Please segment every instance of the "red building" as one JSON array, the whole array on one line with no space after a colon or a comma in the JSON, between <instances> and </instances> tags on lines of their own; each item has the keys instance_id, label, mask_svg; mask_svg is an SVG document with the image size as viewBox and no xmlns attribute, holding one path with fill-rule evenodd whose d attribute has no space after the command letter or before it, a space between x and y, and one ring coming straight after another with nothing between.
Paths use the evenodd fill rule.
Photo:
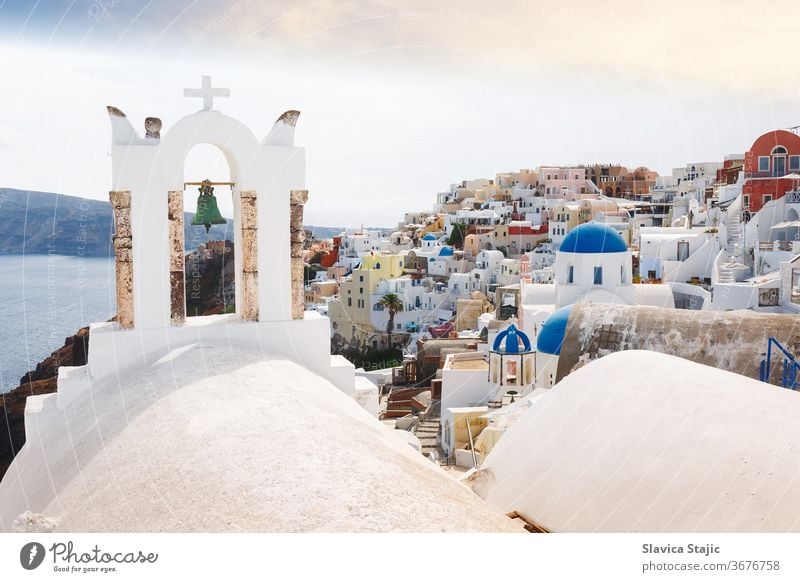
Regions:
<instances>
[{"instance_id":1,"label":"red building","mask_svg":"<svg viewBox=\"0 0 800 582\"><path fill-rule=\"evenodd\" d=\"M322 267L326 268L330 268L337 262L338 258L339 251L339 247L341 243L341 236L333 236L332 247L328 251L323 253L321 257L320 263Z\"/></svg>"},{"instance_id":2,"label":"red building","mask_svg":"<svg viewBox=\"0 0 800 582\"><path fill-rule=\"evenodd\" d=\"M795 180L781 178L790 173L800 173L800 136L785 130L775 130L760 136L745 155L744 163L745 181L743 189L743 207L753 212L760 210L768 201L778 199L784 196L786 192L792 189Z\"/></svg>"},{"instance_id":3,"label":"red building","mask_svg":"<svg viewBox=\"0 0 800 582\"><path fill-rule=\"evenodd\" d=\"M744 157L741 155L732 155L726 157L723 163L723 167L717 170L716 175L716 179L717 183L729 185L735 184L739 177L740 172L742 172L744 167Z\"/></svg>"}]
</instances>

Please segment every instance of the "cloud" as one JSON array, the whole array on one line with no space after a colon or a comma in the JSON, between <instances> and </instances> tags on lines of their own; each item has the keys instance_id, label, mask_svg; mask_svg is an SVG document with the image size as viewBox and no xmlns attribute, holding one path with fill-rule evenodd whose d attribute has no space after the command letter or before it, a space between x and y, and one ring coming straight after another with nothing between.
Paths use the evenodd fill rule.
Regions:
<instances>
[{"instance_id":1,"label":"cloud","mask_svg":"<svg viewBox=\"0 0 800 582\"><path fill-rule=\"evenodd\" d=\"M164 120L165 129L198 106L181 98L181 88L197 85L200 74L212 74L215 85L232 88L232 99L220 100L219 109L238 118L263 137L282 110L302 109L297 143L307 147L310 196L309 222L391 224L411 208L430 208L436 192L463 178L492 177L494 172L541 165L599 161L648 166L663 172L690 161L721 159L726 153L743 152L762 132L799 123L796 117L797 73L783 63L797 52L797 41L789 28L794 5L774 3L782 18L736 3L679 3L667 10L649 3L509 1L501 9L473 1L440 2L434 7L421 2L303 0L291 5L256 0L132 3L120 0L91 32L93 43L56 36L50 45L28 34L40 21L34 17L19 39L0 42L6 84L16 89L0 113L0 129L16 147L3 150L3 184L106 198L109 189L107 103L122 108L140 129L144 117L155 114Z\"/></svg>"},{"instance_id":2,"label":"cloud","mask_svg":"<svg viewBox=\"0 0 800 582\"><path fill-rule=\"evenodd\" d=\"M0 151L10 150L12 148L18 146L23 136L21 132L13 127L6 125L0 125Z\"/></svg>"}]
</instances>

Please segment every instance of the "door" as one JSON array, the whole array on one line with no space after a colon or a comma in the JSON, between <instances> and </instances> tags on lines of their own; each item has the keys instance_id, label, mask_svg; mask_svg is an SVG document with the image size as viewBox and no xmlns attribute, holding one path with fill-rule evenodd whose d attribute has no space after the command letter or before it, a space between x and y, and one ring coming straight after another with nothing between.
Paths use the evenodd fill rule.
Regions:
<instances>
[{"instance_id":1,"label":"door","mask_svg":"<svg viewBox=\"0 0 800 582\"><path fill-rule=\"evenodd\" d=\"M688 259L689 255L689 243L685 241L679 241L677 244L677 257L678 261L684 261Z\"/></svg>"},{"instance_id":2,"label":"door","mask_svg":"<svg viewBox=\"0 0 800 582\"><path fill-rule=\"evenodd\" d=\"M778 177L786 175L786 156L773 156L773 176Z\"/></svg>"}]
</instances>

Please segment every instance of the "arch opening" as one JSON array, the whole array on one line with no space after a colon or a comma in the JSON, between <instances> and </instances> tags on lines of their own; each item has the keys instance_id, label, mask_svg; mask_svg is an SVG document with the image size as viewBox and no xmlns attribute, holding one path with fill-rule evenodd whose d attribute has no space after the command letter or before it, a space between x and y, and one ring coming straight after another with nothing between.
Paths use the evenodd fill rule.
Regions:
<instances>
[{"instance_id":1,"label":"arch opening","mask_svg":"<svg viewBox=\"0 0 800 582\"><path fill-rule=\"evenodd\" d=\"M221 216L226 219L226 224L213 224L207 232L205 226L190 224L198 208L199 186L186 184L183 194L183 210L185 218L184 237L184 313L186 318L237 312L238 262L236 255L240 251L234 225L236 186L224 185L214 185L213 193ZM223 151L215 145L201 143L192 147L186 156L183 168L184 183L197 183L207 179L213 182L235 182L229 161ZM175 293L173 288L173 310L181 308L174 305Z\"/></svg>"}]
</instances>

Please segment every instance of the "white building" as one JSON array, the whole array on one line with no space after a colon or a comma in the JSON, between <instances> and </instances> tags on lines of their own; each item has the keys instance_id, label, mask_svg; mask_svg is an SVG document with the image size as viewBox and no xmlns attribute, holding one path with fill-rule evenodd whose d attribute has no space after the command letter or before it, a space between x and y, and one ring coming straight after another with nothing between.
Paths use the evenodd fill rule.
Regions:
<instances>
[{"instance_id":1,"label":"white building","mask_svg":"<svg viewBox=\"0 0 800 582\"><path fill-rule=\"evenodd\" d=\"M714 264L714 260L720 249L719 234L704 227L685 228L679 227L645 227L640 230L640 254L639 275L646 280L658 279L667 282L689 283L694 278L699 280L710 279Z\"/></svg>"},{"instance_id":2,"label":"white building","mask_svg":"<svg viewBox=\"0 0 800 582\"><path fill-rule=\"evenodd\" d=\"M607 225L591 222L577 226L571 231L556 253L554 284L534 283L522 278L520 285L521 314L522 328L536 340L537 386L549 387L553 385L558 358L569 315L570 306L578 302L609 304L650 305L668 308L675 308L672 288L665 284L634 285L632 279L632 259L630 251L619 233Z\"/></svg>"},{"instance_id":3,"label":"white building","mask_svg":"<svg viewBox=\"0 0 800 582\"><path fill-rule=\"evenodd\" d=\"M384 239L379 231L360 231L356 233L344 233L339 248L339 257L340 261L347 257L359 258L372 253L380 253L384 244Z\"/></svg>"}]
</instances>

